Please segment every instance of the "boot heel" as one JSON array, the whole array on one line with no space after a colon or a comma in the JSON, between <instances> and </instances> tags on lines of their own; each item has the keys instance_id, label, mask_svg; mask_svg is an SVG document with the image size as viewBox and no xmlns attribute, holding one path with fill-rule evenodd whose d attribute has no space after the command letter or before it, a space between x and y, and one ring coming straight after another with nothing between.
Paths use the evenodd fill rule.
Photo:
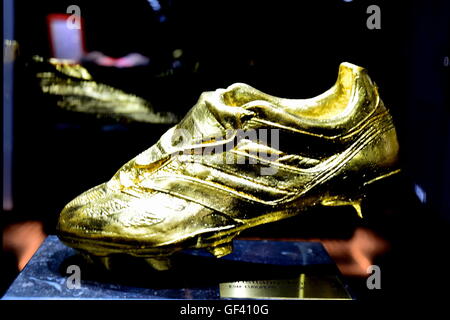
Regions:
<instances>
[{"instance_id":1,"label":"boot heel","mask_svg":"<svg viewBox=\"0 0 450 320\"><path fill-rule=\"evenodd\" d=\"M401 172L400 168L387 174L380 176L369 181L363 184L363 187L365 191L363 195L361 195L354 197L336 196L325 199L321 201L321 205L326 206L352 206L360 218L363 218L362 209L367 197L371 194L373 194L375 189L385 188L386 184L392 182L397 175Z\"/></svg>"},{"instance_id":2,"label":"boot heel","mask_svg":"<svg viewBox=\"0 0 450 320\"><path fill-rule=\"evenodd\" d=\"M362 205L363 197L361 197L349 200L344 199L337 197L333 198L331 198L323 200L322 199L321 205L326 206L352 206L356 211L357 215L361 218L363 218L362 211Z\"/></svg>"}]
</instances>

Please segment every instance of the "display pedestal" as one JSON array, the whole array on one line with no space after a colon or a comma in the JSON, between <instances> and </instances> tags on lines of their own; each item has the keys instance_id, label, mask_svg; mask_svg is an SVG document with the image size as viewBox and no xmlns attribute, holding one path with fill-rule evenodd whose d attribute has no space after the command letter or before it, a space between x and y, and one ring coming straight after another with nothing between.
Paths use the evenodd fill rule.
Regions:
<instances>
[{"instance_id":1,"label":"display pedestal","mask_svg":"<svg viewBox=\"0 0 450 320\"><path fill-rule=\"evenodd\" d=\"M336 266L320 242L303 242L234 240L234 253L218 259L201 250L192 250L184 251L174 257L173 269L169 271L154 271L142 259L128 258L118 258L112 261L112 271L107 271L100 265L87 263L75 250L62 244L56 236L49 236L11 286L2 299L184 299L225 299L229 298L276 299L353 299L352 295L343 280ZM80 270L80 286L77 288L75 278L77 274L75 270Z\"/></svg>"}]
</instances>

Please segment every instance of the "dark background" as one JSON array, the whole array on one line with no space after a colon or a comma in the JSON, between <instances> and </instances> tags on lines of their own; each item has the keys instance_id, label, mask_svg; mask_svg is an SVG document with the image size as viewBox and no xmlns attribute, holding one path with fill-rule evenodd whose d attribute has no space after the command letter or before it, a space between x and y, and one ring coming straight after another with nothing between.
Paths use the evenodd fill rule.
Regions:
<instances>
[{"instance_id":1,"label":"dark background","mask_svg":"<svg viewBox=\"0 0 450 320\"><path fill-rule=\"evenodd\" d=\"M305 98L317 96L335 83L339 63L346 61L365 67L380 89L381 98L390 109L397 127L401 149L402 175L380 189L371 191L366 219L360 222L349 210L337 210L312 214L249 231L248 236L305 238L309 237L348 238L357 226L371 228L390 241L393 249L377 263L385 266L386 286L383 292L368 295L381 298L395 296L400 292L411 294L415 275L419 273L430 277L424 285L433 290L445 271L441 257L448 253L450 214L450 146L449 67L443 63L449 55L450 5L447 1L269 1L241 1L159 0L162 10L156 13L146 0L120 1L15 1L15 37L21 47L16 66L14 120L14 210L1 215L5 224L30 219L42 221L47 233L53 233L58 213L66 203L85 190L109 179L121 165L156 142L168 126L127 123L58 111L46 104L38 92L29 62L32 55L50 56L45 16L50 13L64 13L69 5L79 5L84 23L87 51L100 51L112 57L120 57L132 52L138 52L151 58L150 66L123 70L94 66L89 69L96 80L141 96L152 102L156 109L175 112L181 116L193 105L201 92L227 86L235 82L245 82L267 93L288 98ZM381 7L381 30L368 30L366 8L373 3ZM426 203L420 203L413 191L416 184L426 192ZM183 54L176 66L172 55L173 49L183 49Z\"/></svg>"}]
</instances>

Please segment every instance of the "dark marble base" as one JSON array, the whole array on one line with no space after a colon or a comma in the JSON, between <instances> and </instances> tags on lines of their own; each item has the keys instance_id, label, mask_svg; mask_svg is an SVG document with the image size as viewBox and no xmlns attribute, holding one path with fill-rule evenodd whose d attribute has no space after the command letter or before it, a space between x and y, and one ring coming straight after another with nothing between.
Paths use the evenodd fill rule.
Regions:
<instances>
[{"instance_id":1,"label":"dark marble base","mask_svg":"<svg viewBox=\"0 0 450 320\"><path fill-rule=\"evenodd\" d=\"M8 290L2 299L191 299L217 299L234 297L247 298L280 298L349 299L351 296L336 267L320 242L247 241L234 240L234 253L218 259L205 252L198 250L185 251L175 256L173 262L174 268L169 271L154 271L143 260L129 257L121 257L112 262L112 271L106 271L99 265L89 264L74 250L62 244L56 236L49 236ZM81 275L81 288L69 289L67 285L70 274L66 272L69 265L76 265L80 267Z\"/></svg>"}]
</instances>

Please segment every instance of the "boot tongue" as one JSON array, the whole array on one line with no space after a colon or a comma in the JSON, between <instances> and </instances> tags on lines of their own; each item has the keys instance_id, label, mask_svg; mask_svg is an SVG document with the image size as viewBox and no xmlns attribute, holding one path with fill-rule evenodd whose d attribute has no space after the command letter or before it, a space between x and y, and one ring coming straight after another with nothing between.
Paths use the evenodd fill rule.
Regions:
<instances>
[{"instance_id":1,"label":"boot tongue","mask_svg":"<svg viewBox=\"0 0 450 320\"><path fill-rule=\"evenodd\" d=\"M237 130L241 128L245 118L254 116L253 112L237 106L230 106L226 104L223 98L224 89L219 89L215 91L203 93L197 103L180 122L180 123L166 132L156 144L139 155L134 159L137 166L147 166L184 150L221 143L225 143L234 137Z\"/></svg>"}]
</instances>

